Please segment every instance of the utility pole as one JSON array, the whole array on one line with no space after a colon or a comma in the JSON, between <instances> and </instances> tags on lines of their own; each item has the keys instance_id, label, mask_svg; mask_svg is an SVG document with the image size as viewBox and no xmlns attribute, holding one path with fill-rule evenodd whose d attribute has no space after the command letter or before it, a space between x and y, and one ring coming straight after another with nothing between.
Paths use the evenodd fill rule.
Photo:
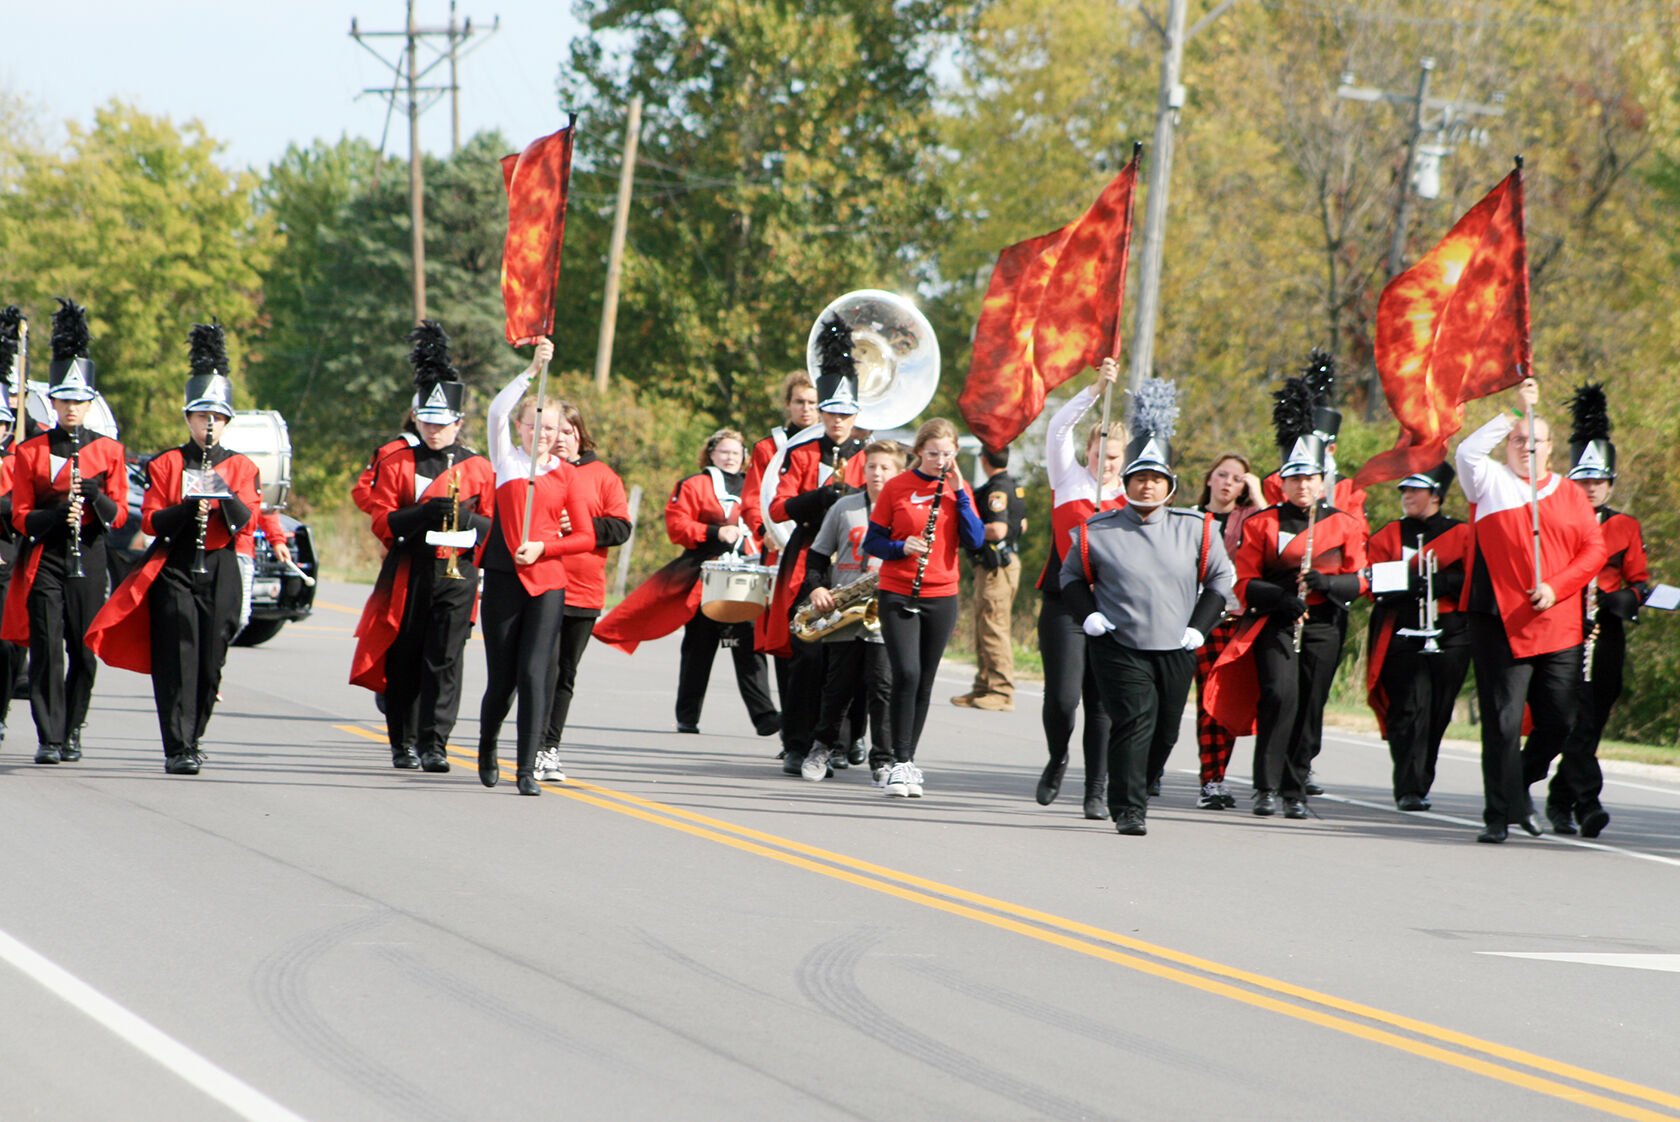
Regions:
<instances>
[{"instance_id":1,"label":"utility pole","mask_svg":"<svg viewBox=\"0 0 1680 1122\"><path fill-rule=\"evenodd\" d=\"M614 339L619 286L641 118L642 99L635 95L630 102L614 222L610 242L609 259L594 375L597 392L605 393L607 387Z\"/></svg>"},{"instance_id":2,"label":"utility pole","mask_svg":"<svg viewBox=\"0 0 1680 1122\"><path fill-rule=\"evenodd\" d=\"M445 92L452 94L452 155L459 149L458 60L466 54L456 48L475 33L470 18L460 27L456 25L454 0L450 4L450 18L447 27L429 28L417 24L414 0L407 0L405 28L400 31L363 31L353 16L349 35L392 70L393 83L389 86L363 89L363 93L385 96L389 111L394 111L400 94L404 96L409 124L409 162L413 296L415 322L426 318L426 294L424 248L424 207L422 157L419 140L419 117ZM365 40L396 37L405 41L394 60L387 59ZM444 38L449 46L422 68L419 59L419 47L434 38ZM420 84L423 79L446 60L449 65L449 83L445 86ZM499 16L490 29L492 33L499 28Z\"/></svg>"},{"instance_id":3,"label":"utility pole","mask_svg":"<svg viewBox=\"0 0 1680 1122\"><path fill-rule=\"evenodd\" d=\"M1483 146L1488 142L1486 130L1469 126L1472 118L1504 115L1498 94L1492 104L1430 97L1431 76L1437 61L1425 56L1419 62L1419 75L1415 94L1354 86L1352 75L1344 74L1336 94L1343 99L1368 102L1384 101L1408 109L1411 118L1404 161L1399 180L1394 223L1386 266L1387 279L1391 280L1406 269L1405 251L1413 195L1423 199L1436 199L1440 193L1439 165L1441 158L1452 153L1451 143L1465 139ZM1382 394L1379 374L1373 366L1369 373L1364 419L1373 420ZM1432 138L1431 143L1423 144L1426 134Z\"/></svg>"},{"instance_id":4,"label":"utility pole","mask_svg":"<svg viewBox=\"0 0 1680 1122\"><path fill-rule=\"evenodd\" d=\"M1136 314L1133 327L1127 382L1132 391L1138 389L1153 369L1153 345L1160 300L1159 292L1174 145L1174 131L1186 100L1181 78L1184 45L1237 1L1223 0L1185 31L1187 0L1169 0L1165 25L1158 22L1141 5L1137 9L1164 42L1155 129L1149 171L1140 280L1136 289Z\"/></svg>"}]
</instances>

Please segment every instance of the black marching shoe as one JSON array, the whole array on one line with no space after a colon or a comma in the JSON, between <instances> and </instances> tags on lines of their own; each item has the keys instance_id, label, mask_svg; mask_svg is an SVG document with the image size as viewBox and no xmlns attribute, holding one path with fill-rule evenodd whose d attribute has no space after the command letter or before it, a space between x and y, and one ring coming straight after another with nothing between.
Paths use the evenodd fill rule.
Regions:
<instances>
[{"instance_id":1,"label":"black marching shoe","mask_svg":"<svg viewBox=\"0 0 1680 1122\"><path fill-rule=\"evenodd\" d=\"M1267 817L1275 815L1279 809L1279 802L1277 793L1273 790L1257 789L1254 793L1252 812L1255 816Z\"/></svg>"},{"instance_id":2,"label":"black marching shoe","mask_svg":"<svg viewBox=\"0 0 1680 1122\"><path fill-rule=\"evenodd\" d=\"M1082 810L1085 818L1091 820L1107 820L1110 816L1106 800L1107 782L1103 780L1096 783L1087 782Z\"/></svg>"},{"instance_id":3,"label":"black marching shoe","mask_svg":"<svg viewBox=\"0 0 1680 1122\"><path fill-rule=\"evenodd\" d=\"M1555 834L1569 836L1577 834L1577 830L1572 820L1573 815L1571 809L1558 807L1548 804L1545 811L1546 816Z\"/></svg>"},{"instance_id":4,"label":"black marching shoe","mask_svg":"<svg viewBox=\"0 0 1680 1122\"><path fill-rule=\"evenodd\" d=\"M522 773L517 776L516 786L518 794L524 796L540 796L542 792L540 787L532 775L528 773Z\"/></svg>"},{"instance_id":5,"label":"black marching shoe","mask_svg":"<svg viewBox=\"0 0 1680 1122\"><path fill-rule=\"evenodd\" d=\"M481 745L478 750L477 769L480 780L483 785L490 788L495 787L499 781L499 762L497 756L497 750L495 745L485 746Z\"/></svg>"},{"instance_id":6,"label":"black marching shoe","mask_svg":"<svg viewBox=\"0 0 1680 1122\"><path fill-rule=\"evenodd\" d=\"M787 750L782 757L782 770L783 774L794 776L801 776L806 753Z\"/></svg>"},{"instance_id":7,"label":"black marching shoe","mask_svg":"<svg viewBox=\"0 0 1680 1122\"><path fill-rule=\"evenodd\" d=\"M1535 838L1541 837L1544 833L1540 816L1530 809L1528 813L1522 818L1518 824L1524 832Z\"/></svg>"},{"instance_id":8,"label":"black marching shoe","mask_svg":"<svg viewBox=\"0 0 1680 1122\"><path fill-rule=\"evenodd\" d=\"M196 775L200 773L202 758L199 753L192 751L168 756L165 765L166 774L177 775Z\"/></svg>"},{"instance_id":9,"label":"black marching shoe","mask_svg":"<svg viewBox=\"0 0 1680 1122\"><path fill-rule=\"evenodd\" d=\"M1283 818L1301 820L1308 817L1306 802L1303 798L1285 797L1283 801Z\"/></svg>"},{"instance_id":10,"label":"black marching shoe","mask_svg":"<svg viewBox=\"0 0 1680 1122\"><path fill-rule=\"evenodd\" d=\"M60 748L60 755L61 761L67 763L80 761L83 757L80 736L80 729L71 732L66 743Z\"/></svg>"},{"instance_id":11,"label":"black marching shoe","mask_svg":"<svg viewBox=\"0 0 1680 1122\"><path fill-rule=\"evenodd\" d=\"M1317 779L1315 774L1310 768L1303 786L1304 793L1309 796L1315 796L1322 795L1326 792L1323 787Z\"/></svg>"},{"instance_id":12,"label":"black marching shoe","mask_svg":"<svg viewBox=\"0 0 1680 1122\"><path fill-rule=\"evenodd\" d=\"M427 750L421 757L419 763L422 770L434 773L447 773L450 769L450 764L445 751L441 748L433 748Z\"/></svg>"},{"instance_id":13,"label":"black marching shoe","mask_svg":"<svg viewBox=\"0 0 1680 1122\"><path fill-rule=\"evenodd\" d=\"M697 725L679 722L676 726L676 731L681 734L699 734L699 729Z\"/></svg>"},{"instance_id":14,"label":"black marching shoe","mask_svg":"<svg viewBox=\"0 0 1680 1122\"><path fill-rule=\"evenodd\" d=\"M1151 798L1158 797L1162 794L1162 777L1156 776L1148 781L1147 788L1147 796Z\"/></svg>"},{"instance_id":15,"label":"black marching shoe","mask_svg":"<svg viewBox=\"0 0 1680 1122\"><path fill-rule=\"evenodd\" d=\"M1430 804L1423 797L1415 794L1409 794L1400 797L1397 801L1397 809L1404 812L1419 812L1429 810Z\"/></svg>"},{"instance_id":16,"label":"black marching shoe","mask_svg":"<svg viewBox=\"0 0 1680 1122\"><path fill-rule=\"evenodd\" d=\"M62 758L62 746L55 744L40 744L34 757L34 763L40 765L56 765L60 763Z\"/></svg>"},{"instance_id":17,"label":"black marching shoe","mask_svg":"<svg viewBox=\"0 0 1680 1122\"><path fill-rule=\"evenodd\" d=\"M1147 834L1146 820L1143 812L1133 808L1127 808L1120 811L1115 820L1115 827L1118 834L1130 836L1143 836Z\"/></svg>"},{"instance_id":18,"label":"black marching shoe","mask_svg":"<svg viewBox=\"0 0 1680 1122\"><path fill-rule=\"evenodd\" d=\"M420 758L412 746L405 746L392 750L392 766L397 769L412 770L420 768L421 764Z\"/></svg>"},{"instance_id":19,"label":"black marching shoe","mask_svg":"<svg viewBox=\"0 0 1680 1122\"><path fill-rule=\"evenodd\" d=\"M1499 844L1505 842L1508 836L1508 827L1503 824L1488 824L1477 836L1476 840L1480 843Z\"/></svg>"},{"instance_id":20,"label":"black marching shoe","mask_svg":"<svg viewBox=\"0 0 1680 1122\"><path fill-rule=\"evenodd\" d=\"M1046 766L1036 787L1035 798L1039 805L1047 806L1053 803L1057 797L1068 765L1067 758L1059 760L1052 759Z\"/></svg>"},{"instance_id":21,"label":"black marching shoe","mask_svg":"<svg viewBox=\"0 0 1680 1122\"><path fill-rule=\"evenodd\" d=\"M1597 807L1579 816L1581 837L1592 839L1598 837L1610 821L1610 814L1601 807Z\"/></svg>"},{"instance_id":22,"label":"black marching shoe","mask_svg":"<svg viewBox=\"0 0 1680 1122\"><path fill-rule=\"evenodd\" d=\"M863 738L856 738L846 753L846 758L849 765L854 766L863 765L867 760L868 750Z\"/></svg>"},{"instance_id":23,"label":"black marching shoe","mask_svg":"<svg viewBox=\"0 0 1680 1122\"><path fill-rule=\"evenodd\" d=\"M772 713L762 720L755 723L755 731L758 736L765 737L779 734L782 728L782 719L779 713ZM697 727L694 731L698 732Z\"/></svg>"}]
</instances>

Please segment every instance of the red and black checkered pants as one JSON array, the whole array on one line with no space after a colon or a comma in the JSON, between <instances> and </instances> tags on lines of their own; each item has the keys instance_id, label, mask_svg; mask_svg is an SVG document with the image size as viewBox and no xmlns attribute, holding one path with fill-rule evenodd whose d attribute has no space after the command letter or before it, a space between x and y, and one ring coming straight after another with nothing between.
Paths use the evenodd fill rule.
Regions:
<instances>
[{"instance_id":1,"label":"red and black checkered pants","mask_svg":"<svg viewBox=\"0 0 1680 1122\"><path fill-rule=\"evenodd\" d=\"M1203 784L1223 781L1237 736L1217 722L1207 711L1205 705L1205 691L1207 678L1220 655L1236 634L1241 622L1240 618L1231 618L1216 626L1196 653L1195 678L1198 702L1196 725L1200 778Z\"/></svg>"}]
</instances>

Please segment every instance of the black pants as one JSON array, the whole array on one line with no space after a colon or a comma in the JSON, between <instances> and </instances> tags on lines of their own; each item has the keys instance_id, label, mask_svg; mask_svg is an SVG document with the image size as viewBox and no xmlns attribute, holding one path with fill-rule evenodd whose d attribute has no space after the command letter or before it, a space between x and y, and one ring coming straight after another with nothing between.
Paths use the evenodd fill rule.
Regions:
<instances>
[{"instance_id":1,"label":"black pants","mask_svg":"<svg viewBox=\"0 0 1680 1122\"><path fill-rule=\"evenodd\" d=\"M1388 701L1385 723L1393 767L1392 784L1395 799L1428 796L1435 777L1440 744L1453 716L1453 709L1468 668L1471 650L1466 617L1459 612L1438 617L1443 634L1437 641L1441 649L1436 654L1423 654L1424 639L1392 636L1379 680Z\"/></svg>"},{"instance_id":2,"label":"black pants","mask_svg":"<svg viewBox=\"0 0 1680 1122\"><path fill-rule=\"evenodd\" d=\"M0 641L0 736L3 736L4 727L8 718L13 691L21 675L26 673L28 654L26 649L16 644ZM3 604L9 584L10 570L8 566L0 577L0 604Z\"/></svg>"},{"instance_id":3,"label":"black pants","mask_svg":"<svg viewBox=\"0 0 1680 1122\"><path fill-rule=\"evenodd\" d=\"M592 611L587 614L565 614L561 622L557 663L557 674L543 741L544 748L557 748L562 738L573 698L577 670L584 652L590 641L598 614Z\"/></svg>"},{"instance_id":4,"label":"black pants","mask_svg":"<svg viewBox=\"0 0 1680 1122\"><path fill-rule=\"evenodd\" d=\"M1126 647L1107 636L1088 640L1088 659L1101 685L1102 701L1113 727L1108 762L1108 803L1115 816L1128 809L1146 813L1151 760L1165 760L1175 743L1194 676L1195 656L1184 650L1142 651Z\"/></svg>"},{"instance_id":5,"label":"black pants","mask_svg":"<svg viewBox=\"0 0 1680 1122\"><path fill-rule=\"evenodd\" d=\"M1103 705L1095 672L1086 658L1086 639L1079 620L1073 620L1060 596L1044 596L1037 628L1044 675L1044 695L1042 718L1050 760L1066 760L1074 726L1083 699L1084 719L1082 742L1087 787L1106 781L1111 725Z\"/></svg>"},{"instance_id":6,"label":"black pants","mask_svg":"<svg viewBox=\"0 0 1680 1122\"><path fill-rule=\"evenodd\" d=\"M70 578L65 545L62 541L39 546L41 559L27 599L30 635L28 654L30 703L39 743L61 745L84 725L96 676L97 659L83 643L88 627L107 597L107 566L104 539L99 538L82 546L83 578Z\"/></svg>"},{"instance_id":7,"label":"black pants","mask_svg":"<svg viewBox=\"0 0 1680 1122\"><path fill-rule=\"evenodd\" d=\"M762 728L776 716L776 706L769 693L767 658L753 649L753 625L749 622L726 624L711 620L698 610L684 628L676 705L676 720L681 725L698 726L716 652L720 643L730 648L739 691L755 729Z\"/></svg>"},{"instance_id":8,"label":"black pants","mask_svg":"<svg viewBox=\"0 0 1680 1122\"><path fill-rule=\"evenodd\" d=\"M811 746L820 708L826 672L826 646L819 642L806 642L790 634L789 639L790 656L786 659L786 677L781 684L781 741L785 752L798 756L806 754Z\"/></svg>"},{"instance_id":9,"label":"black pants","mask_svg":"<svg viewBox=\"0 0 1680 1122\"><path fill-rule=\"evenodd\" d=\"M1501 618L1480 612L1470 614L1470 630L1482 727L1482 768L1484 784L1484 821L1489 825L1516 824L1532 811L1521 746L1521 731L1525 703L1529 706L1536 730L1543 729L1560 744L1569 744L1579 715L1582 651L1579 645L1560 651L1518 659L1513 655ZM1597 773L1597 759L1590 760L1590 769Z\"/></svg>"},{"instance_id":10,"label":"black pants","mask_svg":"<svg viewBox=\"0 0 1680 1122\"><path fill-rule=\"evenodd\" d=\"M148 593L153 691L166 758L180 756L198 748L212 714L229 645L238 629L243 597L242 574L233 548L206 551L204 573L193 573L191 557L172 556L162 567Z\"/></svg>"},{"instance_id":11,"label":"black pants","mask_svg":"<svg viewBox=\"0 0 1680 1122\"><path fill-rule=\"evenodd\" d=\"M398 635L386 655L385 711L389 741L393 749L412 748L422 753L445 749L457 718L461 693L464 647L472 628L472 610L477 586L478 572L467 562L460 563L461 581L443 577L440 563L432 556L416 556L411 562L404 615Z\"/></svg>"},{"instance_id":12,"label":"black pants","mask_svg":"<svg viewBox=\"0 0 1680 1122\"><path fill-rule=\"evenodd\" d=\"M863 733L865 721L856 716L860 703L865 712L870 735L869 766L873 768L892 763L894 756L889 730L892 678L884 644L856 639L824 644L828 671L812 741L842 753Z\"/></svg>"},{"instance_id":13,"label":"black pants","mask_svg":"<svg viewBox=\"0 0 1680 1122\"><path fill-rule=\"evenodd\" d=\"M937 670L960 610L959 596L923 597L913 603L920 611L909 612L912 602L910 596L882 590L878 598L882 634L887 651L892 681L889 722L894 758L901 762L913 761L927 715Z\"/></svg>"},{"instance_id":14,"label":"black pants","mask_svg":"<svg viewBox=\"0 0 1680 1122\"><path fill-rule=\"evenodd\" d=\"M1544 778L1554 758L1561 754L1563 758L1549 787L1547 801L1549 812L1587 814L1601 808L1603 780L1596 753L1611 709L1622 691L1626 643L1625 622L1617 617L1602 618L1593 656L1592 682L1577 674L1577 721L1571 736L1563 740L1557 727L1536 725L1523 749L1524 778L1529 785Z\"/></svg>"},{"instance_id":15,"label":"black pants","mask_svg":"<svg viewBox=\"0 0 1680 1122\"><path fill-rule=\"evenodd\" d=\"M552 590L533 597L512 571L487 569L480 611L487 661L487 686L481 703L479 743L480 753L494 751L503 723L516 693L518 698L517 729L517 774L522 777L533 776L534 761L546 723L556 675L557 648L564 605L564 590Z\"/></svg>"},{"instance_id":16,"label":"black pants","mask_svg":"<svg viewBox=\"0 0 1680 1122\"><path fill-rule=\"evenodd\" d=\"M1343 644L1343 622L1333 608L1324 607L1320 619L1310 616L1303 629L1302 650L1297 654L1293 648L1294 621L1272 617L1263 627L1253 649L1260 687L1253 775L1257 789L1278 791L1286 797L1303 798L1305 781L1322 740L1322 718Z\"/></svg>"}]
</instances>

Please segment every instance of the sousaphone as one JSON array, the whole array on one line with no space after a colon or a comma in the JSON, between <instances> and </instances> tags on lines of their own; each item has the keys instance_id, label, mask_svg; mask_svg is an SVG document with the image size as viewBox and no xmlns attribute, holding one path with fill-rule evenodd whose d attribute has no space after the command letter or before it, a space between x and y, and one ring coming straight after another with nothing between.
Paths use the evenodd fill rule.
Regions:
<instances>
[{"instance_id":1,"label":"sousaphone","mask_svg":"<svg viewBox=\"0 0 1680 1122\"><path fill-rule=\"evenodd\" d=\"M859 411L856 427L872 431L891 429L911 422L926 408L937 388L940 371L939 344L929 321L911 301L897 294L879 290L857 290L835 299L819 314L807 338L807 367L814 384L819 372L818 339L822 322L831 314L839 317L851 330L853 355L859 381Z\"/></svg>"}]
</instances>

